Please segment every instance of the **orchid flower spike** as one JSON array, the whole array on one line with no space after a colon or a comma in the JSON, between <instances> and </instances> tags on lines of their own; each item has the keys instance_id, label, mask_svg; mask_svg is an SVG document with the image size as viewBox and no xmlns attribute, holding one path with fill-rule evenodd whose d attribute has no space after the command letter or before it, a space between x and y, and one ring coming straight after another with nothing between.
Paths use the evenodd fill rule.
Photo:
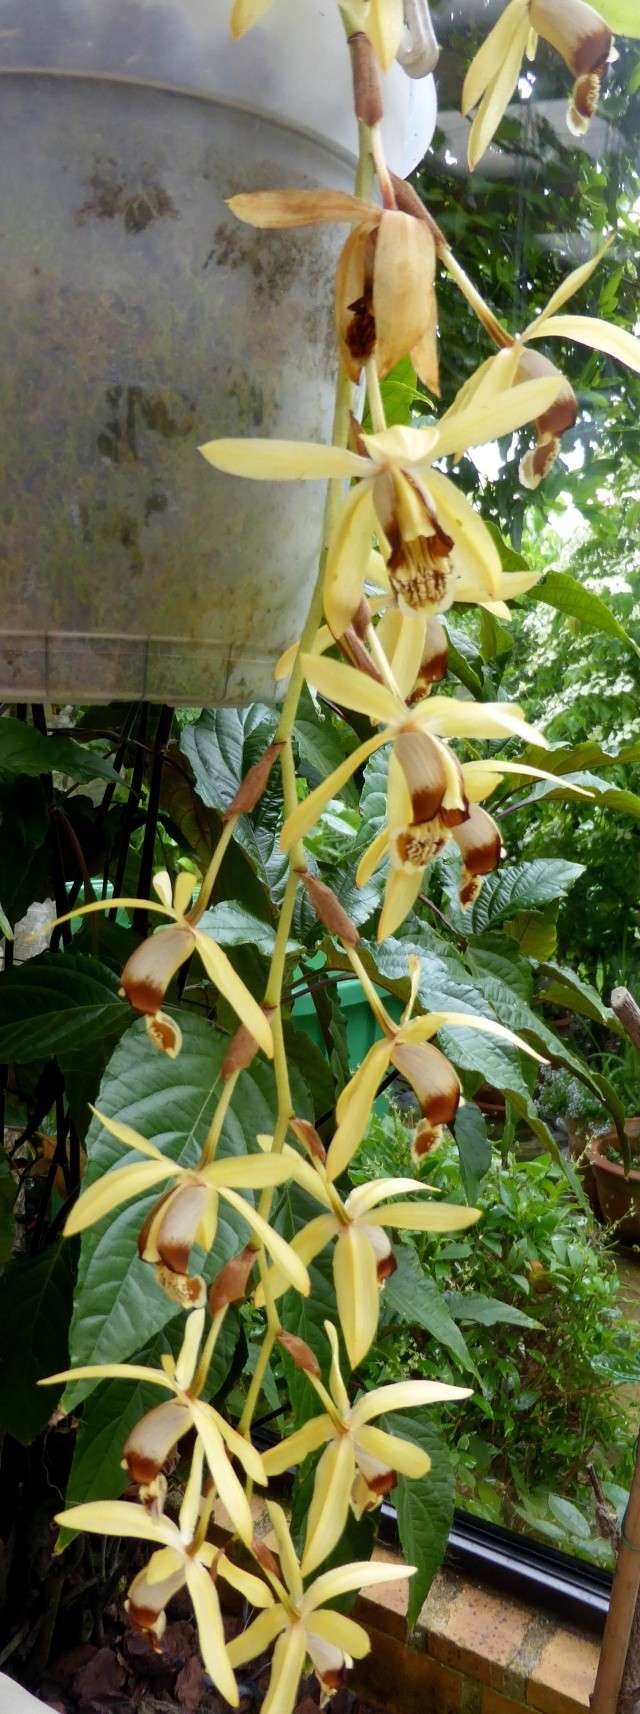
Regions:
<instances>
[{"instance_id":1,"label":"orchid flower spike","mask_svg":"<svg viewBox=\"0 0 640 1714\"><path fill-rule=\"evenodd\" d=\"M264 1465L268 1478L279 1475L321 1447L325 1448L316 1469L313 1493L308 1515L302 1571L306 1577L328 1557L344 1532L350 1507L356 1517L379 1506L384 1496L396 1485L398 1474L410 1478L422 1478L431 1467L428 1454L408 1441L371 1425L372 1420L388 1411L461 1400L470 1396L470 1390L427 1380L414 1380L378 1387L362 1395L352 1407L341 1372L338 1338L335 1327L328 1321L323 1324L331 1351L329 1391L315 1374L308 1372L308 1378L325 1409L265 1454Z\"/></svg>"},{"instance_id":2,"label":"orchid flower spike","mask_svg":"<svg viewBox=\"0 0 640 1714\"><path fill-rule=\"evenodd\" d=\"M560 376L525 382L445 419L433 428L392 427L373 434L359 433L360 451L277 440L215 440L199 449L214 467L229 474L265 480L360 478L344 499L328 547L324 597L326 618L335 637L347 631L360 606L374 534L378 536L393 596L405 611L421 611L429 616L445 611L455 598L483 603L500 597L501 564L493 538L464 495L433 464L457 448L480 444L514 430L550 408L563 382Z\"/></svg>"},{"instance_id":3,"label":"orchid flower spike","mask_svg":"<svg viewBox=\"0 0 640 1714\"><path fill-rule=\"evenodd\" d=\"M204 1279L187 1275L191 1248L196 1242L208 1253L215 1240L220 1198L242 1216L252 1233L288 1275L290 1283L305 1296L309 1290L308 1275L287 1244L238 1191L273 1187L291 1177L296 1165L277 1155L231 1155L191 1168L178 1164L133 1128L93 1109L104 1128L127 1148L148 1158L105 1173L82 1193L66 1220L65 1236L74 1236L131 1199L151 1190L164 1180L172 1180L171 1187L152 1208L139 1233L138 1246L141 1259L154 1265L159 1284L185 1308L204 1303Z\"/></svg>"},{"instance_id":4,"label":"orchid flower spike","mask_svg":"<svg viewBox=\"0 0 640 1714\"><path fill-rule=\"evenodd\" d=\"M539 34L561 55L575 79L569 102L567 122L570 131L577 135L585 133L596 109L601 85L613 46L612 32L599 13L583 0L511 0L478 51L467 72L462 93L462 111L465 116L480 102L469 133L468 148L469 167L473 171L489 145L510 101L519 78L523 56L534 59Z\"/></svg>"},{"instance_id":5,"label":"orchid flower spike","mask_svg":"<svg viewBox=\"0 0 640 1714\"><path fill-rule=\"evenodd\" d=\"M199 924L208 904L212 882L205 876L195 907L191 905L195 882L194 876L182 870L177 874L173 891L169 874L164 870L154 876L153 884L158 902L128 897L112 897L91 902L56 919L58 924L101 911L121 907L155 912L170 919L170 925L145 939L129 958L122 973L122 991L135 1009L145 1015L147 1030L155 1045L171 1057L176 1057L183 1043L179 1027L161 1008L166 991L176 972L197 951L207 975L251 1033L268 1058L273 1057L273 1041L270 1025L263 1011L235 971L225 952Z\"/></svg>"},{"instance_id":6,"label":"orchid flower spike","mask_svg":"<svg viewBox=\"0 0 640 1714\"><path fill-rule=\"evenodd\" d=\"M156 1547L145 1569L138 1573L130 1586L126 1607L131 1623L159 1644L166 1627L165 1606L186 1585L193 1604L203 1662L216 1688L234 1708L238 1706L239 1695L226 1644L216 1582L219 1575L256 1607L273 1608L273 1595L263 1580L240 1568L206 1539L213 1494L202 1500L203 1446L197 1442L177 1524L162 1514L151 1513L146 1507L124 1501L89 1502L59 1513L56 1520L60 1526L74 1530L149 1542Z\"/></svg>"},{"instance_id":7,"label":"orchid flower spike","mask_svg":"<svg viewBox=\"0 0 640 1714\"><path fill-rule=\"evenodd\" d=\"M398 209L383 209L373 203L339 191L286 189L237 195L228 200L231 211L244 222L262 229L279 229L349 221L354 224L341 253L336 273L336 319L338 343L343 366L353 382L358 380L364 363L374 357L378 375L382 380L404 356L409 355L419 377L430 391L439 394L435 283L436 251L434 235L428 222Z\"/></svg>"},{"instance_id":8,"label":"orchid flower spike","mask_svg":"<svg viewBox=\"0 0 640 1714\"><path fill-rule=\"evenodd\" d=\"M204 1308L188 1314L181 1350L176 1360L166 1353L159 1369L133 1364L84 1365L46 1378L40 1386L87 1380L119 1379L156 1386L172 1395L170 1399L147 1412L130 1433L123 1448L123 1464L145 1500L163 1502L166 1486L162 1473L166 1460L185 1434L194 1429L202 1445L213 1482L238 1534L249 1545L254 1534L251 1510L244 1490L229 1459L235 1457L251 1480L265 1485L267 1480L262 1459L249 1440L238 1433L219 1412L201 1398L222 1315L213 1323L206 1346L201 1350L205 1319Z\"/></svg>"},{"instance_id":9,"label":"orchid flower spike","mask_svg":"<svg viewBox=\"0 0 640 1714\"><path fill-rule=\"evenodd\" d=\"M346 1669L369 1652L370 1644L366 1630L352 1619L326 1605L345 1593L413 1575L416 1567L391 1566L386 1562L357 1562L339 1566L322 1574L305 1590L301 1571L284 1513L279 1505L268 1501L268 1511L278 1546L281 1576L267 1572L276 1597L276 1603L258 1616L228 1644L228 1657L233 1667L240 1667L263 1652L276 1640L268 1690L260 1714L293 1714L300 1679L308 1658L319 1682L324 1701L344 1684Z\"/></svg>"}]
</instances>

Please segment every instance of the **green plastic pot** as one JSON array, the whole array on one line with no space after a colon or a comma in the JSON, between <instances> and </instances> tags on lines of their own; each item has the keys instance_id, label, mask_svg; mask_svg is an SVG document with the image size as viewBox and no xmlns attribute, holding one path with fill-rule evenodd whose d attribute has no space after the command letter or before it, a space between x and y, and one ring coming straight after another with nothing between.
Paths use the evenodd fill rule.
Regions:
<instances>
[{"instance_id":1,"label":"green plastic pot","mask_svg":"<svg viewBox=\"0 0 640 1714\"><path fill-rule=\"evenodd\" d=\"M380 1033L373 1013L358 981L349 977L335 983L335 992L346 1021L347 1047L350 1067L352 1071L359 1066ZM309 1037L322 1053L326 1053L326 1047L311 994L304 994L295 1001L293 1007L293 1017L296 1027ZM404 1003L398 998L378 989L385 1006L392 1018L399 1021ZM386 1105L386 1096L381 1094L375 1104L375 1111L384 1112Z\"/></svg>"}]
</instances>

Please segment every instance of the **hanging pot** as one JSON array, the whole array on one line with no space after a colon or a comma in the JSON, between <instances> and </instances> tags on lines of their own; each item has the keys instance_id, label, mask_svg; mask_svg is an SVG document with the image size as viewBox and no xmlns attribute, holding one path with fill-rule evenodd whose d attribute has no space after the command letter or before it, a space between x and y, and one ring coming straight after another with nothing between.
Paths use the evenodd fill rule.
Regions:
<instances>
[{"instance_id":1,"label":"hanging pot","mask_svg":"<svg viewBox=\"0 0 640 1714\"><path fill-rule=\"evenodd\" d=\"M218 436L261 435L323 440L330 434L335 367L331 306L333 269L344 230L260 234L237 223L224 200L237 191L285 185L352 185L355 138L348 64L336 0L275 0L263 23L235 44L229 36L226 0L0 0L0 97L4 143L0 165L0 514L0 697L13 700L91 701L143 698L171 703L240 704L273 697L273 666L281 650L299 634L317 565L323 486L242 483L215 474L197 454L198 443ZM407 172L428 144L436 120L432 78L414 84L396 65L386 80L388 154L395 169Z\"/></svg>"}]
</instances>

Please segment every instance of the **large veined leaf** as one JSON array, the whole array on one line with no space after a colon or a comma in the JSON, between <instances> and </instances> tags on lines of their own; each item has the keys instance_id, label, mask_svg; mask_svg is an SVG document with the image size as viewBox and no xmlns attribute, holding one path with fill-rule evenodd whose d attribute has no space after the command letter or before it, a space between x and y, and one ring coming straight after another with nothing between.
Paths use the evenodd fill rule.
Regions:
<instances>
[{"instance_id":1,"label":"large veined leaf","mask_svg":"<svg viewBox=\"0 0 640 1714\"><path fill-rule=\"evenodd\" d=\"M587 770L560 774L556 781L535 781L522 804L546 800L569 800L576 795L571 792L572 785L582 787L590 792L598 805L622 814L626 814L636 819L640 819L640 796L628 788L610 784Z\"/></svg>"},{"instance_id":2,"label":"large veined leaf","mask_svg":"<svg viewBox=\"0 0 640 1714\"><path fill-rule=\"evenodd\" d=\"M365 767L359 807L363 822L359 844L367 845L379 831L386 817L386 798L388 767L388 754L386 749L380 749L370 758Z\"/></svg>"},{"instance_id":3,"label":"large veined leaf","mask_svg":"<svg viewBox=\"0 0 640 1714\"><path fill-rule=\"evenodd\" d=\"M317 713L309 697L304 712L299 714L294 727L300 755L300 771L309 778L312 786L326 778L355 749L357 742L355 734L345 726L338 728L328 713ZM345 801L353 807L358 808L358 791L354 783L350 781L342 789L341 794Z\"/></svg>"},{"instance_id":4,"label":"large veined leaf","mask_svg":"<svg viewBox=\"0 0 640 1714\"><path fill-rule=\"evenodd\" d=\"M473 1206L476 1200L479 1183L490 1167L492 1158L491 1145L487 1135L485 1118L479 1108L472 1103L461 1103L455 1120L454 1131L459 1157L461 1175L467 1202Z\"/></svg>"},{"instance_id":5,"label":"large veined leaf","mask_svg":"<svg viewBox=\"0 0 640 1714\"><path fill-rule=\"evenodd\" d=\"M527 1003L532 1000L534 983L533 972L527 957L522 955L518 946L504 932L496 931L470 941L466 955L473 975L489 974L494 976L511 988Z\"/></svg>"},{"instance_id":6,"label":"large veined leaf","mask_svg":"<svg viewBox=\"0 0 640 1714\"><path fill-rule=\"evenodd\" d=\"M269 743L276 719L275 713L264 705L257 703L244 710L228 708L205 710L194 725L184 726L180 740L180 749L190 762L198 792L204 803L220 811L227 809L246 773Z\"/></svg>"},{"instance_id":7,"label":"large veined leaf","mask_svg":"<svg viewBox=\"0 0 640 1714\"><path fill-rule=\"evenodd\" d=\"M222 946L249 945L267 958L271 957L275 941L275 930L273 925L260 920L233 900L225 900L204 913L199 925ZM295 940L288 940L287 953L297 953L300 949L300 943Z\"/></svg>"},{"instance_id":8,"label":"large veined leaf","mask_svg":"<svg viewBox=\"0 0 640 1714\"><path fill-rule=\"evenodd\" d=\"M539 984L537 997L538 1001L577 1013L605 1026L609 1030L620 1035L624 1033L613 1011L606 1005L593 985L579 976L573 970L550 961L541 964L538 971Z\"/></svg>"},{"instance_id":9,"label":"large veined leaf","mask_svg":"<svg viewBox=\"0 0 640 1714\"><path fill-rule=\"evenodd\" d=\"M197 1160L219 1092L219 1067L228 1041L204 1021L186 1010L178 1013L184 1044L177 1060L155 1052L141 1020L129 1029L110 1060L101 1085L97 1105L105 1114L130 1124L175 1160L191 1165ZM155 1281L153 1269L138 1259L136 1239L141 1225L159 1191L127 1203L83 1234L70 1343L72 1364L123 1361L139 1348L141 1328L150 1337L161 1330L175 1313L175 1307ZM222 1132L219 1154L239 1154L255 1148L256 1133L273 1129L275 1100L272 1068L258 1056L240 1078ZM248 1236L246 1223L221 1201L215 1246L202 1267L207 1278L212 1278ZM86 1186L123 1161L126 1152L95 1118L88 1132ZM293 1099L309 1112L309 1104L298 1078ZM92 1385L84 1382L72 1397L86 1396Z\"/></svg>"},{"instance_id":10,"label":"large veined leaf","mask_svg":"<svg viewBox=\"0 0 640 1714\"><path fill-rule=\"evenodd\" d=\"M499 1324L506 1324L528 1329L537 1329L541 1324L514 1306L479 1293L471 1292L446 1291L446 1300L451 1313L456 1320L488 1326Z\"/></svg>"},{"instance_id":11,"label":"large veined leaf","mask_svg":"<svg viewBox=\"0 0 640 1714\"><path fill-rule=\"evenodd\" d=\"M566 572L552 570L547 573L543 580L529 591L529 599L552 607L564 614L578 619L588 632L602 632L615 637L640 657L640 648L615 617L607 603L599 596Z\"/></svg>"},{"instance_id":12,"label":"large veined leaf","mask_svg":"<svg viewBox=\"0 0 640 1714\"><path fill-rule=\"evenodd\" d=\"M538 911L551 902L564 897L584 872L584 866L561 859L536 859L517 865L504 865L485 879L477 901L471 908L463 911L458 907L451 910L455 921L459 919L465 926L465 932L481 934L502 924L523 911Z\"/></svg>"},{"instance_id":13,"label":"large veined leaf","mask_svg":"<svg viewBox=\"0 0 640 1714\"><path fill-rule=\"evenodd\" d=\"M122 1466L122 1448L130 1432L145 1413L162 1401L163 1395L154 1384L133 1380L103 1380L85 1402L75 1443L74 1454L66 1492L67 1507L92 1500L118 1498L129 1484L128 1472ZM217 1341L204 1397L215 1398L226 1378L239 1335L239 1320L236 1312L228 1311ZM163 1353L177 1354L184 1331L184 1316L180 1313L134 1357L134 1362L153 1368L160 1367Z\"/></svg>"},{"instance_id":14,"label":"large veined leaf","mask_svg":"<svg viewBox=\"0 0 640 1714\"><path fill-rule=\"evenodd\" d=\"M16 1257L9 1264L0 1283L0 1427L27 1445L45 1426L60 1397L61 1387L46 1389L38 1386L39 1379L66 1366L67 1340L78 1246L75 1242L59 1241L38 1255Z\"/></svg>"},{"instance_id":15,"label":"large veined leaf","mask_svg":"<svg viewBox=\"0 0 640 1714\"><path fill-rule=\"evenodd\" d=\"M519 912L504 924L504 933L514 940L520 952L528 958L537 961L552 957L557 945L557 923L559 908L559 900L550 900L542 910L536 911Z\"/></svg>"},{"instance_id":16,"label":"large veined leaf","mask_svg":"<svg viewBox=\"0 0 640 1714\"><path fill-rule=\"evenodd\" d=\"M79 781L88 781L99 778L116 783L120 776L103 756L78 743L71 737L55 733L47 736L25 722L9 717L3 717L0 729L0 775L29 775L36 776L53 772L63 773Z\"/></svg>"},{"instance_id":17,"label":"large veined leaf","mask_svg":"<svg viewBox=\"0 0 640 1714\"><path fill-rule=\"evenodd\" d=\"M443 1292L421 1265L414 1249L407 1244L397 1243L393 1246L398 1267L386 1283L381 1305L381 1319L384 1327L395 1321L422 1328L451 1352L461 1368L475 1372L475 1367L463 1337L448 1309Z\"/></svg>"},{"instance_id":18,"label":"large veined leaf","mask_svg":"<svg viewBox=\"0 0 640 1714\"><path fill-rule=\"evenodd\" d=\"M118 994L119 981L110 969L91 956L66 951L59 953L46 952L20 965L15 965L0 976L0 1057L2 1061L25 1063L55 1055L86 1051L94 1044L116 1040L131 1021L131 1008Z\"/></svg>"},{"instance_id":19,"label":"large veined leaf","mask_svg":"<svg viewBox=\"0 0 640 1714\"><path fill-rule=\"evenodd\" d=\"M431 1466L427 1474L416 1481L400 1476L393 1494L397 1512L398 1527L403 1556L407 1562L417 1567L416 1575L410 1579L407 1621L410 1629L414 1626L434 1577L442 1562L453 1520L455 1488L452 1466L445 1438L426 1412L411 1411L406 1413L394 1413L381 1420L381 1424L391 1432L420 1446L429 1455Z\"/></svg>"},{"instance_id":20,"label":"large veined leaf","mask_svg":"<svg viewBox=\"0 0 640 1714\"><path fill-rule=\"evenodd\" d=\"M470 973L457 953L439 940L437 952L410 941L391 938L380 947L370 948L371 957L376 967L389 978L407 980L407 957L411 951L420 957L421 969L418 993L424 1010L466 1012L497 1019L507 1025L509 1020L500 1016L478 980ZM479 1073L484 1080L496 1087L517 1092L526 1103L530 1097L523 1055L515 1048L486 1033L470 1028L445 1026L438 1034L438 1044L459 1070Z\"/></svg>"}]
</instances>

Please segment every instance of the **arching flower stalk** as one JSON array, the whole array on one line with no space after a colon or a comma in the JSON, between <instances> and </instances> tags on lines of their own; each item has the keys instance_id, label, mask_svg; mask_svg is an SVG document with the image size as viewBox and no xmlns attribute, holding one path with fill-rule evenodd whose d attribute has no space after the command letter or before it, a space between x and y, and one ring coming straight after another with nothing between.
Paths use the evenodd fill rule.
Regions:
<instances>
[{"instance_id":1,"label":"arching flower stalk","mask_svg":"<svg viewBox=\"0 0 640 1714\"><path fill-rule=\"evenodd\" d=\"M205 1293L204 1279L188 1274L190 1251L196 1243L207 1253L215 1242L220 1198L242 1216L255 1238L278 1262L294 1287L305 1296L309 1290L308 1276L288 1245L238 1190L270 1187L285 1182L292 1174L292 1163L276 1155L233 1155L189 1168L176 1163L136 1130L95 1110L102 1127L126 1147L147 1158L108 1172L83 1192L67 1218L65 1236L75 1236L136 1196L141 1196L166 1179L173 1183L144 1221L138 1239L140 1258L154 1266L158 1283L185 1308L203 1305Z\"/></svg>"},{"instance_id":2,"label":"arching flower stalk","mask_svg":"<svg viewBox=\"0 0 640 1714\"><path fill-rule=\"evenodd\" d=\"M523 57L534 59L539 35L561 55L575 79L569 102L567 122L570 131L577 135L585 133L596 109L601 85L613 47L612 33L598 12L583 0L510 0L504 11L467 70L462 93L462 111L465 116L479 103L468 138L468 158L471 171L478 164L496 131L513 94L520 75Z\"/></svg>"},{"instance_id":3,"label":"arching flower stalk","mask_svg":"<svg viewBox=\"0 0 640 1714\"><path fill-rule=\"evenodd\" d=\"M264 1465L268 1477L279 1475L321 1448L325 1447L315 1472L313 1495L309 1510L301 1569L305 1577L315 1570L334 1549L346 1526L349 1509L357 1516L377 1508L396 1483L398 1474L416 1479L427 1475L431 1463L428 1454L408 1441L371 1425L373 1420L388 1411L456 1401L470 1397L470 1389L424 1380L407 1381L378 1387L365 1394L353 1406L341 1372L338 1338L332 1323L323 1323L331 1351L329 1391L314 1372L307 1375L324 1408L322 1414L314 1417L265 1454Z\"/></svg>"}]
</instances>

